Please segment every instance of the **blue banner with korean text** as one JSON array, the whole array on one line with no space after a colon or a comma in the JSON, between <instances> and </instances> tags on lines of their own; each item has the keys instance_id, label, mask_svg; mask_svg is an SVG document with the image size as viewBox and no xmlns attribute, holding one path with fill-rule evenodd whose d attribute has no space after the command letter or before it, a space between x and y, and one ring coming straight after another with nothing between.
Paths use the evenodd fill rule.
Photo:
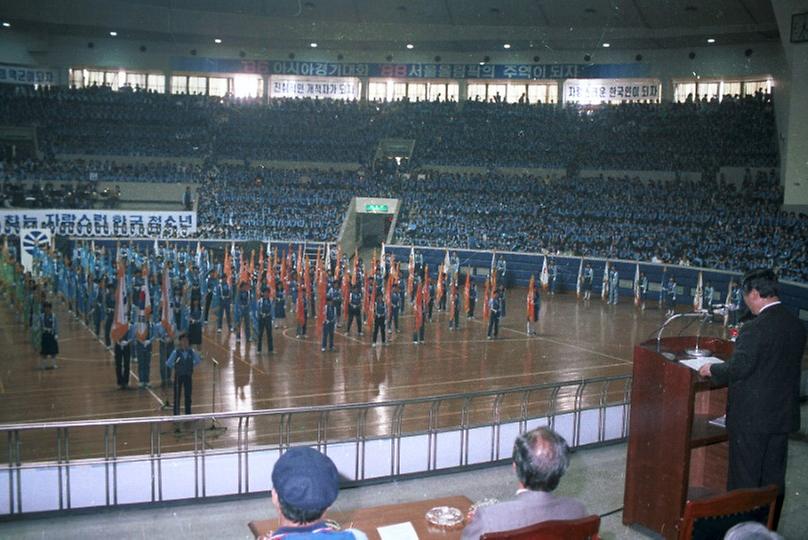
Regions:
<instances>
[{"instance_id":1,"label":"blue banner with korean text","mask_svg":"<svg viewBox=\"0 0 808 540\"><path fill-rule=\"evenodd\" d=\"M9 235L18 235L21 229L48 229L55 234L82 237L123 237L183 238L197 232L197 217L195 212L177 211L124 211L59 209L37 210L18 210L0 210L0 234Z\"/></svg>"},{"instance_id":2,"label":"blue banner with korean text","mask_svg":"<svg viewBox=\"0 0 808 540\"><path fill-rule=\"evenodd\" d=\"M648 76L650 66L641 63L623 64L482 64L390 63L346 63L258 60L183 57L172 58L172 70L176 72L211 73L248 73L264 75L283 75L325 77L353 77L425 79L504 79L537 80L577 78L632 78Z\"/></svg>"}]
</instances>

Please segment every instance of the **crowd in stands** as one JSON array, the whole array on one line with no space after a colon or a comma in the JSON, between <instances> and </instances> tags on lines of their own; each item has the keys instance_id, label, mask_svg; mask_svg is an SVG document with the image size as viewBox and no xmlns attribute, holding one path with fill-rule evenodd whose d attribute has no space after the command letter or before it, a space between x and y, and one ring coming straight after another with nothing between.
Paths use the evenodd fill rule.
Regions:
<instances>
[{"instance_id":1,"label":"crowd in stands","mask_svg":"<svg viewBox=\"0 0 808 540\"><path fill-rule=\"evenodd\" d=\"M73 154L182 157L230 159L372 163L379 140L392 137L416 140L413 165L448 164L454 165L558 167L698 171L713 174L720 166L775 166L778 158L772 100L759 95L741 98L727 97L720 102L651 103L601 107L476 102L415 102L369 103L322 100L272 99L268 105L252 100L243 101L202 96L112 91L108 88L68 89L10 87L0 91L0 124L38 127L39 144L46 154Z\"/></svg>"},{"instance_id":2,"label":"crowd in stands","mask_svg":"<svg viewBox=\"0 0 808 540\"><path fill-rule=\"evenodd\" d=\"M404 243L637 259L737 270L757 265L778 267L784 278L808 282L808 217L781 211L782 192L775 172L748 176L740 187L723 181L718 174L706 174L703 181L649 181L633 177L582 179L574 171L590 167L717 171L717 165L771 165L777 160L771 99L758 96L715 103L645 104L592 108L495 103L397 102L388 104L274 99L269 106L252 101L236 102L205 97L105 90L36 90L12 87L0 91L0 123L36 125L51 158L0 164L3 205L92 207L96 182L167 182L198 183L200 236L207 237L333 240L337 235L350 199L357 195L401 198L403 203L396 230L396 241ZM416 140L412 169L420 163L462 163L466 165L539 165L568 168L569 175L558 179L485 173L470 174L425 172L401 175L389 167L372 174L262 169L249 160L263 159L367 162L382 137L410 137ZM52 154L150 154L174 158L124 165L108 157L53 160ZM45 181L32 198L12 193L25 180ZM204 159L181 160L195 154Z\"/></svg>"}]
</instances>

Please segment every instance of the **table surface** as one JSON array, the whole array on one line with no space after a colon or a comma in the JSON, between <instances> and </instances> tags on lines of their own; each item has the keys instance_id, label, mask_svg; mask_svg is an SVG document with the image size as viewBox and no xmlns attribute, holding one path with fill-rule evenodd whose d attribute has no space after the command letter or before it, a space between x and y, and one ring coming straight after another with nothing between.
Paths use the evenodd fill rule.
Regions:
<instances>
[{"instance_id":1,"label":"table surface","mask_svg":"<svg viewBox=\"0 0 808 540\"><path fill-rule=\"evenodd\" d=\"M448 497L358 509L352 511L326 514L324 518L335 520L344 528L353 528L361 530L372 540L381 540L377 528L381 526L407 522L412 523L419 539L454 540L460 538L462 527L450 530L446 530L434 527L428 524L424 516L428 510L437 506L449 506L458 508L465 515L472 503L466 496L453 496ZM277 519L251 521L248 526L256 538L275 529L278 524Z\"/></svg>"}]
</instances>

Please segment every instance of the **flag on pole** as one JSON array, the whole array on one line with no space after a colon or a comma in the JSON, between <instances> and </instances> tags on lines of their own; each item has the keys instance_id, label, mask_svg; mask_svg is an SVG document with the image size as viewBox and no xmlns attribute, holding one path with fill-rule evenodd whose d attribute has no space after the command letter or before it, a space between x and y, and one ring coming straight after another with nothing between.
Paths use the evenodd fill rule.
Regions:
<instances>
[{"instance_id":1,"label":"flag on pole","mask_svg":"<svg viewBox=\"0 0 808 540\"><path fill-rule=\"evenodd\" d=\"M535 305L534 296L535 280L534 275L531 275L528 288L527 295L527 300L526 304L527 310L527 322L535 322Z\"/></svg>"},{"instance_id":2,"label":"flag on pole","mask_svg":"<svg viewBox=\"0 0 808 540\"><path fill-rule=\"evenodd\" d=\"M641 302L640 277L639 263L637 263L635 267L635 273L633 286L634 298L634 302L635 306L640 306Z\"/></svg>"},{"instance_id":3,"label":"flag on pole","mask_svg":"<svg viewBox=\"0 0 808 540\"><path fill-rule=\"evenodd\" d=\"M470 315L470 293L471 287L470 276L470 272L466 274L466 279L464 289L464 312L468 315Z\"/></svg>"},{"instance_id":4,"label":"flag on pole","mask_svg":"<svg viewBox=\"0 0 808 540\"><path fill-rule=\"evenodd\" d=\"M579 300L582 296L583 264L583 258L581 257L579 264L579 269L577 277L576 286L576 295Z\"/></svg>"},{"instance_id":5,"label":"flag on pole","mask_svg":"<svg viewBox=\"0 0 808 540\"><path fill-rule=\"evenodd\" d=\"M142 319L138 321L137 330L137 337L142 342L147 339L148 331L148 327L152 312L149 285L149 278L148 265L144 264L142 269L143 283L139 296L138 309Z\"/></svg>"},{"instance_id":6,"label":"flag on pole","mask_svg":"<svg viewBox=\"0 0 808 540\"><path fill-rule=\"evenodd\" d=\"M449 254L448 249L445 250L445 255L443 263L443 270L446 274L450 276L452 272L451 262Z\"/></svg>"},{"instance_id":7,"label":"flag on pole","mask_svg":"<svg viewBox=\"0 0 808 540\"><path fill-rule=\"evenodd\" d=\"M421 327L423 323L423 313L424 287L422 283L417 289L416 294L414 309L414 316L415 332L417 333Z\"/></svg>"},{"instance_id":8,"label":"flag on pole","mask_svg":"<svg viewBox=\"0 0 808 540\"><path fill-rule=\"evenodd\" d=\"M456 296L457 282L450 277L450 283L449 310L449 318L450 322L455 322L455 312L457 299Z\"/></svg>"},{"instance_id":9,"label":"flag on pole","mask_svg":"<svg viewBox=\"0 0 808 540\"><path fill-rule=\"evenodd\" d=\"M729 316L730 306L732 302L732 279L728 284L727 294L725 299L724 308L724 319L723 324L725 327L728 326L729 320Z\"/></svg>"},{"instance_id":10,"label":"flag on pole","mask_svg":"<svg viewBox=\"0 0 808 540\"><path fill-rule=\"evenodd\" d=\"M414 246L411 245L411 250L408 265L407 293L408 298L412 298L413 287L415 270L415 259Z\"/></svg>"},{"instance_id":11,"label":"flag on pole","mask_svg":"<svg viewBox=\"0 0 808 540\"><path fill-rule=\"evenodd\" d=\"M123 262L119 256L117 267L117 281L115 309L112 328L110 332L111 339L116 342L120 342L126 335L128 331L128 325L125 302L125 270Z\"/></svg>"},{"instance_id":12,"label":"flag on pole","mask_svg":"<svg viewBox=\"0 0 808 540\"><path fill-rule=\"evenodd\" d=\"M369 299L367 310L367 317L366 324L368 333L372 332L375 319L375 309L377 288L373 279L372 280L368 274L367 279L370 284L371 284L372 292L368 297Z\"/></svg>"},{"instance_id":13,"label":"flag on pole","mask_svg":"<svg viewBox=\"0 0 808 540\"><path fill-rule=\"evenodd\" d=\"M173 338L174 334L174 325L172 321L173 312L170 308L171 288L168 269L164 262L162 279L161 294L161 324L169 336Z\"/></svg>"},{"instance_id":14,"label":"flag on pole","mask_svg":"<svg viewBox=\"0 0 808 540\"><path fill-rule=\"evenodd\" d=\"M342 282L343 316L347 321L348 315L349 304L350 296L350 279L347 271L342 274Z\"/></svg>"},{"instance_id":15,"label":"flag on pole","mask_svg":"<svg viewBox=\"0 0 808 540\"><path fill-rule=\"evenodd\" d=\"M547 257L548 256L544 255L543 262L540 279L542 290L547 291L549 287L549 273L548 268Z\"/></svg>"},{"instance_id":16,"label":"flag on pole","mask_svg":"<svg viewBox=\"0 0 808 540\"><path fill-rule=\"evenodd\" d=\"M483 304L483 320L487 321L489 317L490 311L489 301L491 293L490 288L491 284L491 280L489 276L489 279L486 279L485 284Z\"/></svg>"},{"instance_id":17,"label":"flag on pole","mask_svg":"<svg viewBox=\"0 0 808 540\"><path fill-rule=\"evenodd\" d=\"M699 310L702 308L703 296L703 276L701 271L699 271L696 289L693 302L693 310Z\"/></svg>"},{"instance_id":18,"label":"flag on pole","mask_svg":"<svg viewBox=\"0 0 808 540\"><path fill-rule=\"evenodd\" d=\"M436 289L436 301L439 305L444 293L444 279L445 267L442 265L438 265L438 275Z\"/></svg>"},{"instance_id":19,"label":"flag on pole","mask_svg":"<svg viewBox=\"0 0 808 540\"><path fill-rule=\"evenodd\" d=\"M609 290L609 264L608 259L605 263L604 271L602 281L602 287L601 296L602 300L606 300Z\"/></svg>"}]
</instances>

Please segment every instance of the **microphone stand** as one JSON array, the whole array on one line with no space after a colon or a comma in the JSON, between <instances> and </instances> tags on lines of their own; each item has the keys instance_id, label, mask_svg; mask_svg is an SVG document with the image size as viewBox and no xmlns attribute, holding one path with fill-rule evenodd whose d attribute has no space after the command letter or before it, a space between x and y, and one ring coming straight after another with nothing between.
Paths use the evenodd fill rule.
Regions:
<instances>
[{"instance_id":1,"label":"microphone stand","mask_svg":"<svg viewBox=\"0 0 808 540\"><path fill-rule=\"evenodd\" d=\"M709 352L699 348L700 337L703 325L711 317L710 313L702 310L675 314L667 318L660 327L657 332L656 340L657 344L656 351L661 354L661 339L664 331L670 323L677 319L684 318L703 318L702 322L699 326L696 338L696 348L684 351L694 356L707 356Z\"/></svg>"},{"instance_id":2,"label":"microphone stand","mask_svg":"<svg viewBox=\"0 0 808 540\"><path fill-rule=\"evenodd\" d=\"M216 397L217 379L219 375L219 362L212 356L210 359L213 365L212 395L212 413L215 413L216 407ZM211 419L211 425L206 429L209 431L221 432L227 430L227 427L218 425L215 417Z\"/></svg>"}]
</instances>

